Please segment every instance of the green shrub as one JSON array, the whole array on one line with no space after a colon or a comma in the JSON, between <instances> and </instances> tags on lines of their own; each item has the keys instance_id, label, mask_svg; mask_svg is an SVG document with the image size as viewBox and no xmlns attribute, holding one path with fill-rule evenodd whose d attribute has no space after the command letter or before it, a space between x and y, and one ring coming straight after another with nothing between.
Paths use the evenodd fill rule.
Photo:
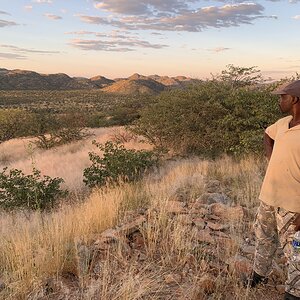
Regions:
<instances>
[{"instance_id":1,"label":"green shrub","mask_svg":"<svg viewBox=\"0 0 300 300\"><path fill-rule=\"evenodd\" d=\"M143 136L157 148L169 150L176 154L185 155L194 154L206 157L215 157L224 153L230 154L261 153L262 149L263 132L266 127L280 117L276 96L270 94L269 89L262 87L247 87L232 88L231 84L224 82L208 81L188 89L165 92L159 95L156 102L141 111L141 117L135 121L131 129L134 133Z\"/></svg>"},{"instance_id":2,"label":"green shrub","mask_svg":"<svg viewBox=\"0 0 300 300\"><path fill-rule=\"evenodd\" d=\"M99 150L103 152L101 158L97 153L91 152L89 153L89 157L92 163L92 165L84 170L84 182L88 187L101 186L108 184L118 183L119 180L126 181L133 181L139 179L145 172L149 168L157 165L158 159L156 154L152 151L139 150L125 149L124 145L107 141L104 145L93 141L93 143Z\"/></svg>"},{"instance_id":3,"label":"green shrub","mask_svg":"<svg viewBox=\"0 0 300 300\"><path fill-rule=\"evenodd\" d=\"M36 125L35 122L35 115L22 109L0 109L0 143L7 141L7 140L24 136L28 136L34 134Z\"/></svg>"},{"instance_id":4,"label":"green shrub","mask_svg":"<svg viewBox=\"0 0 300 300\"><path fill-rule=\"evenodd\" d=\"M38 133L34 142L37 147L44 149L49 149L58 146L73 142L78 141L90 136L90 135L85 127L86 123L84 117L80 113L76 113L72 112L61 116L57 116L46 114L38 114L38 125L39 123Z\"/></svg>"},{"instance_id":5,"label":"green shrub","mask_svg":"<svg viewBox=\"0 0 300 300\"><path fill-rule=\"evenodd\" d=\"M44 210L53 208L58 199L66 196L68 192L60 188L60 184L65 181L61 178L52 178L48 176L41 176L41 172L34 168L32 174L26 175L20 170L16 169L12 169L8 171L6 166L0 174L0 207L7 210L11 210L17 208L21 208L35 210Z\"/></svg>"}]
</instances>

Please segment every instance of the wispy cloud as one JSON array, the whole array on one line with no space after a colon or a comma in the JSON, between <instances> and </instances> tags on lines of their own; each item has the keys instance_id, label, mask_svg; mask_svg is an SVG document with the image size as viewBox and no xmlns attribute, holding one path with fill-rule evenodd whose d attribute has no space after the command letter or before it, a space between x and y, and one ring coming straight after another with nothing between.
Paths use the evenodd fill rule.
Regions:
<instances>
[{"instance_id":1,"label":"wispy cloud","mask_svg":"<svg viewBox=\"0 0 300 300\"><path fill-rule=\"evenodd\" d=\"M12 21L2 20L0 18L0 28L2 27L13 26L20 25L17 23Z\"/></svg>"},{"instance_id":2,"label":"wispy cloud","mask_svg":"<svg viewBox=\"0 0 300 300\"><path fill-rule=\"evenodd\" d=\"M124 40L120 39L114 40L113 39L109 40L90 40L78 39L74 39L70 41L70 45L74 47L78 48L82 50L108 51L115 51L122 52L133 51L137 48L146 48L159 49L164 48L169 46L160 44L153 44L147 41L136 39L130 39Z\"/></svg>"},{"instance_id":3,"label":"wispy cloud","mask_svg":"<svg viewBox=\"0 0 300 300\"><path fill-rule=\"evenodd\" d=\"M49 13L45 13L44 16L51 20L60 20L63 18L60 16Z\"/></svg>"},{"instance_id":4,"label":"wispy cloud","mask_svg":"<svg viewBox=\"0 0 300 300\"><path fill-rule=\"evenodd\" d=\"M12 45L8 45L2 44L1 46L0 44L0 48L4 49L8 49L8 50L13 53L10 54L14 55L13 54L17 55L19 54L24 55L32 53L43 54L57 54L61 52L59 51L39 50L37 49L24 48Z\"/></svg>"},{"instance_id":5,"label":"wispy cloud","mask_svg":"<svg viewBox=\"0 0 300 300\"><path fill-rule=\"evenodd\" d=\"M30 11L34 8L33 7L32 5L26 5L24 6L25 10Z\"/></svg>"},{"instance_id":6,"label":"wispy cloud","mask_svg":"<svg viewBox=\"0 0 300 300\"><path fill-rule=\"evenodd\" d=\"M300 15L296 15L292 17L292 18L296 20L300 20Z\"/></svg>"},{"instance_id":7,"label":"wispy cloud","mask_svg":"<svg viewBox=\"0 0 300 300\"><path fill-rule=\"evenodd\" d=\"M137 38L138 35L131 32L122 31L116 30L114 30L110 32L101 32L89 31L79 30L81 31L65 32L65 34L70 35L76 35L80 36L85 35L93 35L97 37L102 37L114 39L128 39Z\"/></svg>"},{"instance_id":8,"label":"wispy cloud","mask_svg":"<svg viewBox=\"0 0 300 300\"><path fill-rule=\"evenodd\" d=\"M33 3L46 4L51 4L54 2L51 0L32 0Z\"/></svg>"},{"instance_id":9,"label":"wispy cloud","mask_svg":"<svg viewBox=\"0 0 300 300\"><path fill-rule=\"evenodd\" d=\"M208 28L236 27L245 24L252 24L256 20L264 18L272 18L276 19L276 16L267 16L263 15L264 7L257 3L238 3L236 4L228 4L221 6L212 6L199 8L198 10L184 9L179 10L175 13L167 15L165 14L146 17L136 15L136 11L132 8L131 15L127 16L114 17L106 18L97 16L79 15L78 16L83 22L95 24L108 25L129 30L147 30L170 31L179 31L198 32ZM103 8L104 3L106 9L114 12L117 6L117 3L123 4L129 1L121 0L116 0L112 1L101 2L98 6ZM155 7L160 8L162 1L152 0L148 0L147 3L161 3ZM166 2L173 3L177 7L179 1L172 1L170 0ZM138 10L139 4L135 1L132 2L137 6L133 7ZM129 9L127 6L126 11L129 15ZM117 11L121 14L121 9Z\"/></svg>"},{"instance_id":10,"label":"wispy cloud","mask_svg":"<svg viewBox=\"0 0 300 300\"><path fill-rule=\"evenodd\" d=\"M0 11L0 14L9 15L11 15L9 13L4 11Z\"/></svg>"},{"instance_id":11,"label":"wispy cloud","mask_svg":"<svg viewBox=\"0 0 300 300\"><path fill-rule=\"evenodd\" d=\"M65 32L65 34L70 35L85 35L96 34L96 32L90 31L81 30L79 31Z\"/></svg>"},{"instance_id":12,"label":"wispy cloud","mask_svg":"<svg viewBox=\"0 0 300 300\"><path fill-rule=\"evenodd\" d=\"M218 53L226 51L231 49L232 48L224 47L214 47L216 48L207 49L208 51Z\"/></svg>"},{"instance_id":13,"label":"wispy cloud","mask_svg":"<svg viewBox=\"0 0 300 300\"><path fill-rule=\"evenodd\" d=\"M6 53L0 52L0 60L3 59L26 59L26 56L18 54L10 53Z\"/></svg>"}]
</instances>

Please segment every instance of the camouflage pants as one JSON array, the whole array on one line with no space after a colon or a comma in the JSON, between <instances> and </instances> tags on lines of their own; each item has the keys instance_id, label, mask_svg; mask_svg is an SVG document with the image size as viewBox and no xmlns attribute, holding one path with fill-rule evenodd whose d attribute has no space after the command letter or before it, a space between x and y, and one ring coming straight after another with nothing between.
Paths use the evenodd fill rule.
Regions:
<instances>
[{"instance_id":1,"label":"camouflage pants","mask_svg":"<svg viewBox=\"0 0 300 300\"><path fill-rule=\"evenodd\" d=\"M300 298L300 264L291 260L291 254L292 248L291 243L295 232L292 224L296 217L296 213L290 212L280 208L273 207L261 202L257 214L256 220L254 225L254 229L256 237L256 245L254 263L254 271L262 276L267 276L271 274L273 259L274 258L278 247L281 247L288 261L288 278L285 284L286 284L285 290L289 293Z\"/></svg>"}]
</instances>

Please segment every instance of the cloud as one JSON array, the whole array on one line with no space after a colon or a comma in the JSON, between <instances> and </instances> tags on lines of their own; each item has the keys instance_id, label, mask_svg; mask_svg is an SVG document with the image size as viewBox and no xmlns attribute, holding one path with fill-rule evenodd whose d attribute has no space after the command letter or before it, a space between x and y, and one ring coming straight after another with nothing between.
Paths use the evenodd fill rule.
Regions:
<instances>
[{"instance_id":1,"label":"cloud","mask_svg":"<svg viewBox=\"0 0 300 300\"><path fill-rule=\"evenodd\" d=\"M128 30L146 30L169 31L179 31L198 32L208 28L222 28L239 26L245 24L253 24L254 20L265 18L276 18L276 16L267 16L263 15L264 8L262 5L255 3L241 3L237 4L228 4L221 6L212 6L199 8L198 10L183 10L176 14L170 15L144 17L135 15L125 16L118 18L106 18L97 16L77 15L84 22L93 24L108 25Z\"/></svg>"},{"instance_id":2,"label":"cloud","mask_svg":"<svg viewBox=\"0 0 300 300\"><path fill-rule=\"evenodd\" d=\"M10 15L10 14L4 11L0 11L0 14L9 15Z\"/></svg>"},{"instance_id":3,"label":"cloud","mask_svg":"<svg viewBox=\"0 0 300 300\"><path fill-rule=\"evenodd\" d=\"M0 59L26 59L26 56L12 53L6 53L0 52Z\"/></svg>"},{"instance_id":4,"label":"cloud","mask_svg":"<svg viewBox=\"0 0 300 300\"><path fill-rule=\"evenodd\" d=\"M29 11L33 9L33 6L31 5L26 5L24 6L25 10L28 10Z\"/></svg>"},{"instance_id":5,"label":"cloud","mask_svg":"<svg viewBox=\"0 0 300 300\"><path fill-rule=\"evenodd\" d=\"M54 2L51 0L32 0L33 3L46 4L51 4Z\"/></svg>"},{"instance_id":6,"label":"cloud","mask_svg":"<svg viewBox=\"0 0 300 300\"><path fill-rule=\"evenodd\" d=\"M188 3L197 2L196 0L189 0L187 1L177 0L129 0L131 1L126 0L105 0L101 1L96 1L95 7L99 9L104 10L115 13L133 15L155 14L161 12L165 12L172 13L187 9L188 9Z\"/></svg>"},{"instance_id":7,"label":"cloud","mask_svg":"<svg viewBox=\"0 0 300 300\"><path fill-rule=\"evenodd\" d=\"M2 27L13 26L20 25L18 24L17 23L12 21L2 20L0 18L0 28Z\"/></svg>"},{"instance_id":8,"label":"cloud","mask_svg":"<svg viewBox=\"0 0 300 300\"><path fill-rule=\"evenodd\" d=\"M296 20L300 20L300 15L296 15L292 17L292 18Z\"/></svg>"},{"instance_id":9,"label":"cloud","mask_svg":"<svg viewBox=\"0 0 300 300\"><path fill-rule=\"evenodd\" d=\"M137 36L136 34L128 33L130 32L125 32L117 30L114 30L110 32L106 33L107 32L101 32L89 31L79 30L81 31L65 32L65 34L72 35L93 35L97 37L103 37L115 39L123 39L136 38Z\"/></svg>"},{"instance_id":10,"label":"cloud","mask_svg":"<svg viewBox=\"0 0 300 300\"><path fill-rule=\"evenodd\" d=\"M224 47L214 47L216 48L206 49L209 51L217 53L226 51L231 49L232 48Z\"/></svg>"},{"instance_id":11,"label":"cloud","mask_svg":"<svg viewBox=\"0 0 300 300\"><path fill-rule=\"evenodd\" d=\"M45 13L44 16L51 20L59 20L63 18L60 16L48 13Z\"/></svg>"},{"instance_id":12,"label":"cloud","mask_svg":"<svg viewBox=\"0 0 300 300\"><path fill-rule=\"evenodd\" d=\"M81 31L66 32L63 34L72 35L87 35L94 34L97 32L89 31L79 30Z\"/></svg>"},{"instance_id":13,"label":"cloud","mask_svg":"<svg viewBox=\"0 0 300 300\"><path fill-rule=\"evenodd\" d=\"M168 47L167 45L159 44L152 44L147 41L145 41L137 39L130 39L124 40L120 39L116 40L91 40L77 39L73 39L70 43L71 46L78 48L82 50L108 51L116 51L121 52L134 51L136 47L137 48L146 48L159 49L163 48Z\"/></svg>"},{"instance_id":14,"label":"cloud","mask_svg":"<svg viewBox=\"0 0 300 300\"><path fill-rule=\"evenodd\" d=\"M0 44L0 48L4 48L16 53L28 54L32 53L43 54L56 54L60 53L59 51L55 51L41 50L32 49L24 48L12 45L2 44L1 46Z\"/></svg>"}]
</instances>

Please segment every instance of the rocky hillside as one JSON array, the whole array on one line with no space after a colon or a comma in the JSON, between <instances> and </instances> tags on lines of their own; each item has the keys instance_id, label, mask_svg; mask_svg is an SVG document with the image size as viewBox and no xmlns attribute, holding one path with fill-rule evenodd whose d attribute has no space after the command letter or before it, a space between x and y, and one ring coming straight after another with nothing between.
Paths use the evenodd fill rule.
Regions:
<instances>
[{"instance_id":1,"label":"rocky hillside","mask_svg":"<svg viewBox=\"0 0 300 300\"><path fill-rule=\"evenodd\" d=\"M87 89L97 88L98 86L91 81L87 79L81 78L72 78L64 73L54 74L40 74L36 72L23 70L12 70L0 69L0 89L3 90L64 90L83 89Z\"/></svg>"},{"instance_id":2,"label":"rocky hillside","mask_svg":"<svg viewBox=\"0 0 300 300\"><path fill-rule=\"evenodd\" d=\"M52 74L41 74L33 71L21 70L8 70L0 67L0 90L67 90L90 89L101 89L106 92L125 94L155 94L170 88L183 88L188 84L200 81L182 76L172 77L155 75L145 76L136 73L127 78L119 78L112 80L100 75L91 78L77 77L71 77L64 73Z\"/></svg>"},{"instance_id":3,"label":"rocky hillside","mask_svg":"<svg viewBox=\"0 0 300 300\"><path fill-rule=\"evenodd\" d=\"M127 94L156 94L161 92L166 89L165 85L157 81L138 74L135 74L128 78L129 79L120 80L111 85L104 88L101 90L112 93Z\"/></svg>"}]
</instances>

